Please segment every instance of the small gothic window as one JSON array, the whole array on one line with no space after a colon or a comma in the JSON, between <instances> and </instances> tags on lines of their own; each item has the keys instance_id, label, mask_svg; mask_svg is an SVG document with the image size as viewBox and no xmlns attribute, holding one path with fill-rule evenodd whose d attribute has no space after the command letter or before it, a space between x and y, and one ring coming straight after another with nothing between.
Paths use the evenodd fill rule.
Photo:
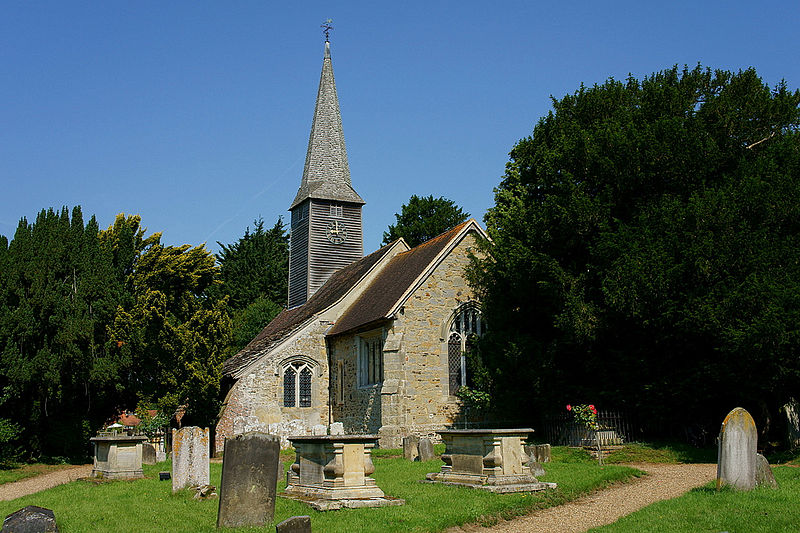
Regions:
<instances>
[{"instance_id":1,"label":"small gothic window","mask_svg":"<svg viewBox=\"0 0 800 533\"><path fill-rule=\"evenodd\" d=\"M312 403L312 385L313 371L309 364L302 362L292 362L284 368L283 377L283 407L311 407Z\"/></svg>"},{"instance_id":2,"label":"small gothic window","mask_svg":"<svg viewBox=\"0 0 800 533\"><path fill-rule=\"evenodd\" d=\"M467 384L467 373L466 352L473 348L475 339L485 331L485 326L482 322L479 308L473 303L468 303L461 306L456 312L450 327L450 332L447 345L449 385L449 394L454 395L460 387Z\"/></svg>"},{"instance_id":3,"label":"small gothic window","mask_svg":"<svg viewBox=\"0 0 800 533\"><path fill-rule=\"evenodd\" d=\"M339 205L334 204L330 205L330 215L331 217L342 218L343 216L343 207L340 205Z\"/></svg>"}]
</instances>

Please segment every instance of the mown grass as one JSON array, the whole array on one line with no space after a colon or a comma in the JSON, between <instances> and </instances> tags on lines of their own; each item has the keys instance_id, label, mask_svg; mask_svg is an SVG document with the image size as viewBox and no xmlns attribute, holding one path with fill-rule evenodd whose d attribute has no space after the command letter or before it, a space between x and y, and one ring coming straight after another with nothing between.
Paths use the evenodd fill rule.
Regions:
<instances>
[{"instance_id":1,"label":"mown grass","mask_svg":"<svg viewBox=\"0 0 800 533\"><path fill-rule=\"evenodd\" d=\"M671 500L659 502L622 518L613 524L591 530L592 532L613 533L683 533L708 532L751 533L796 532L800 530L800 468L784 466L772 468L779 485L779 489L761 488L746 492L725 489L717 492L713 483L693 490L681 497Z\"/></svg>"},{"instance_id":2,"label":"mown grass","mask_svg":"<svg viewBox=\"0 0 800 533\"><path fill-rule=\"evenodd\" d=\"M620 466L600 467L592 463L549 463L543 481L556 481L560 488L546 492L497 495L472 489L420 483L426 473L439 470L440 460L412 463L399 458L376 458L374 478L387 495L405 499L407 505L373 509L359 509L320 513L299 502L277 498L275 523L294 515L310 515L314 532L407 532L440 531L448 527L469 522L492 523L497 520L528 513L533 509L557 505L614 482L628 479L641 473L633 469ZM145 467L146 479L98 483L79 481L7 502L0 502L0 516L4 516L26 505L37 505L53 509L62 533L90 531L185 532L215 531L218 500L194 501L189 490L172 495L171 482L158 482L158 471L170 469L169 462ZM219 486L221 463L211 463L211 484ZM263 528L243 528L235 531L274 531L274 524ZM285 487L285 479L282 475L278 487L279 492ZM283 466L287 469L292 460L286 460Z\"/></svg>"}]
</instances>

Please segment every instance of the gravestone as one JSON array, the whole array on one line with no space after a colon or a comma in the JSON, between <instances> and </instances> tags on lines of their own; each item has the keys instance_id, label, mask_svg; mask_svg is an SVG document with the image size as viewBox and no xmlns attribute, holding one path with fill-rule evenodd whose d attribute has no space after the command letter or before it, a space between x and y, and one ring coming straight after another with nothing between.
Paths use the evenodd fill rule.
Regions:
<instances>
[{"instance_id":1,"label":"gravestone","mask_svg":"<svg viewBox=\"0 0 800 533\"><path fill-rule=\"evenodd\" d=\"M725 484L741 490L750 490L755 487L756 479L757 431L753 418L745 409L737 407L728 414L722 424L718 440L718 468L716 485L718 490Z\"/></svg>"},{"instance_id":2,"label":"gravestone","mask_svg":"<svg viewBox=\"0 0 800 533\"><path fill-rule=\"evenodd\" d=\"M419 461L429 461L435 459L434 447L432 441L427 438L420 438L418 448L419 457Z\"/></svg>"},{"instance_id":3,"label":"gravestone","mask_svg":"<svg viewBox=\"0 0 800 533\"><path fill-rule=\"evenodd\" d=\"M276 525L276 533L311 533L311 525L310 516L293 516Z\"/></svg>"},{"instance_id":4,"label":"gravestone","mask_svg":"<svg viewBox=\"0 0 800 533\"><path fill-rule=\"evenodd\" d=\"M54 512L49 509L31 505L23 508L13 513L6 516L3 522L2 533L58 533L59 531L55 521Z\"/></svg>"},{"instance_id":5,"label":"gravestone","mask_svg":"<svg viewBox=\"0 0 800 533\"><path fill-rule=\"evenodd\" d=\"M229 527L262 526L272 522L274 515L275 501L277 489L280 442L280 437L258 432L250 432L226 441L223 462L217 527Z\"/></svg>"},{"instance_id":6,"label":"gravestone","mask_svg":"<svg viewBox=\"0 0 800 533\"><path fill-rule=\"evenodd\" d=\"M538 445L526 445L524 448L525 452L530 458L531 462L544 463L551 462L551 448L550 444L540 444Z\"/></svg>"},{"instance_id":7,"label":"gravestone","mask_svg":"<svg viewBox=\"0 0 800 533\"><path fill-rule=\"evenodd\" d=\"M328 433L328 427L322 424L317 424L312 427L312 435L316 436L320 436L327 435Z\"/></svg>"},{"instance_id":8,"label":"gravestone","mask_svg":"<svg viewBox=\"0 0 800 533\"><path fill-rule=\"evenodd\" d=\"M166 453L163 451L157 451L156 454L156 460L158 463L166 461Z\"/></svg>"},{"instance_id":9,"label":"gravestone","mask_svg":"<svg viewBox=\"0 0 800 533\"><path fill-rule=\"evenodd\" d=\"M778 488L778 484L767 460L762 454L757 454L756 461L756 478L755 483L757 487L763 486L773 488Z\"/></svg>"},{"instance_id":10,"label":"gravestone","mask_svg":"<svg viewBox=\"0 0 800 533\"><path fill-rule=\"evenodd\" d=\"M178 430L172 429L172 487L174 492L187 488L208 485L210 481L209 464L209 429L189 426Z\"/></svg>"},{"instance_id":11,"label":"gravestone","mask_svg":"<svg viewBox=\"0 0 800 533\"><path fill-rule=\"evenodd\" d=\"M415 435L410 435L406 437L403 437L402 441L404 458L409 461L414 461L419 460L419 437Z\"/></svg>"},{"instance_id":12,"label":"gravestone","mask_svg":"<svg viewBox=\"0 0 800 533\"><path fill-rule=\"evenodd\" d=\"M344 426L342 422L334 422L330 424L330 435L344 435Z\"/></svg>"},{"instance_id":13,"label":"gravestone","mask_svg":"<svg viewBox=\"0 0 800 533\"><path fill-rule=\"evenodd\" d=\"M146 443L142 443L142 464L152 465L156 463L156 451L153 445Z\"/></svg>"}]
</instances>

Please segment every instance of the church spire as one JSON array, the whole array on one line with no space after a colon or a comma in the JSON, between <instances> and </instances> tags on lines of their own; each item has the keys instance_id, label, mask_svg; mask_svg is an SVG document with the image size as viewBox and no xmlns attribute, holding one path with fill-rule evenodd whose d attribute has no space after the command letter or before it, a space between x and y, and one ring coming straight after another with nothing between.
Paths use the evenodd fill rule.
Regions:
<instances>
[{"instance_id":1,"label":"church spire","mask_svg":"<svg viewBox=\"0 0 800 533\"><path fill-rule=\"evenodd\" d=\"M326 35L324 58L315 109L301 184L290 210L309 198L353 203L362 205L365 203L352 187L339 106L330 53L330 43L327 36L330 29L329 24L324 26Z\"/></svg>"}]
</instances>

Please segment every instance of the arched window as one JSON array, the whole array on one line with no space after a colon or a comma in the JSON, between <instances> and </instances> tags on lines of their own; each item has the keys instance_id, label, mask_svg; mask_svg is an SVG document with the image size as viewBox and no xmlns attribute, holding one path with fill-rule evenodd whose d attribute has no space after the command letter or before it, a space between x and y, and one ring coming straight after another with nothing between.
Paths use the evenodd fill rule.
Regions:
<instances>
[{"instance_id":1,"label":"arched window","mask_svg":"<svg viewBox=\"0 0 800 533\"><path fill-rule=\"evenodd\" d=\"M449 395L455 395L459 388L467 384L467 371L466 352L472 349L474 339L482 334L485 330L485 326L482 322L479 308L473 303L468 303L461 306L454 314L450 327L447 345L449 385Z\"/></svg>"},{"instance_id":2,"label":"arched window","mask_svg":"<svg viewBox=\"0 0 800 533\"><path fill-rule=\"evenodd\" d=\"M283 407L311 407L312 401L312 383L313 371L311 367L308 363L300 361L301 362L292 362L285 366L283 372Z\"/></svg>"}]
</instances>

